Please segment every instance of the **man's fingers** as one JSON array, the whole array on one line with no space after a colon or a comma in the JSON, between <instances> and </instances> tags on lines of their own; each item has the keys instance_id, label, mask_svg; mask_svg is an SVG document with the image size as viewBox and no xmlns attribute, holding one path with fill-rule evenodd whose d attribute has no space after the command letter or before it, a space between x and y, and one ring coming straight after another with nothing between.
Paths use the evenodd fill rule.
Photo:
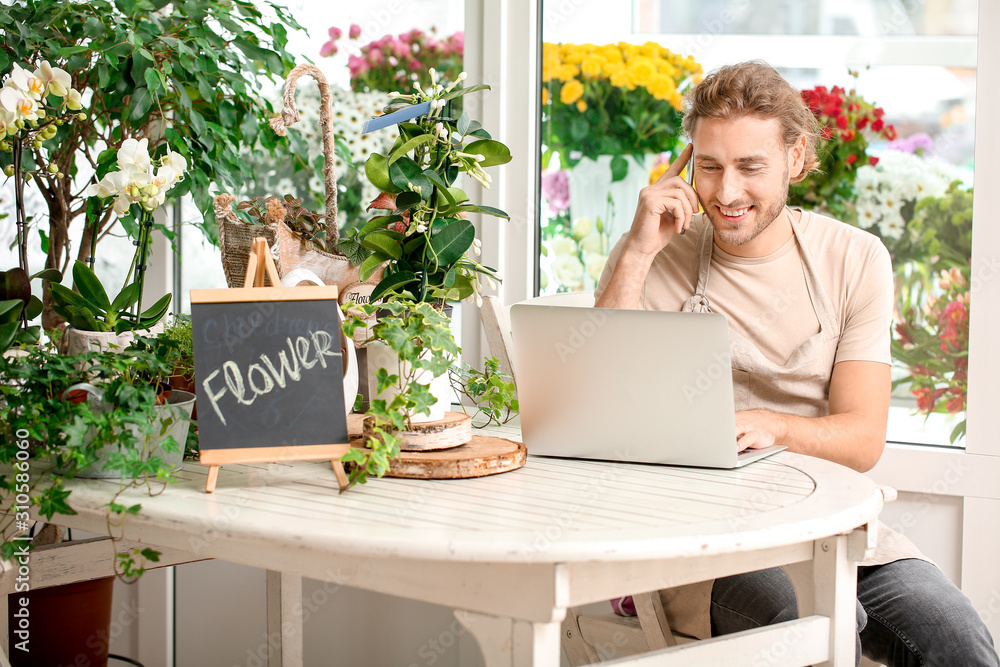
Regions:
<instances>
[{"instance_id":1,"label":"man's fingers","mask_svg":"<svg viewBox=\"0 0 1000 667\"><path fill-rule=\"evenodd\" d=\"M681 153L668 167L660 177L657 182L677 176L682 172L690 159L693 148L692 144L688 143L685 148Z\"/></svg>"}]
</instances>

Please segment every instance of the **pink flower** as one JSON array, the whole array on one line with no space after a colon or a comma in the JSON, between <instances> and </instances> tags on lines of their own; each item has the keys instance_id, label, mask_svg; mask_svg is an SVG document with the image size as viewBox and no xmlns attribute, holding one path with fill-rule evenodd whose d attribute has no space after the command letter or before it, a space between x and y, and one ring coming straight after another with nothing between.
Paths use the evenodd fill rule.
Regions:
<instances>
[{"instance_id":1,"label":"pink flower","mask_svg":"<svg viewBox=\"0 0 1000 667\"><path fill-rule=\"evenodd\" d=\"M356 39L360 36L362 31L360 26L357 24L352 24L349 29L349 37L352 39Z\"/></svg>"},{"instance_id":2,"label":"pink flower","mask_svg":"<svg viewBox=\"0 0 1000 667\"><path fill-rule=\"evenodd\" d=\"M377 65L382 63L385 59L382 51L378 50L371 50L368 54L368 62L372 65Z\"/></svg>"},{"instance_id":3,"label":"pink flower","mask_svg":"<svg viewBox=\"0 0 1000 667\"><path fill-rule=\"evenodd\" d=\"M407 58L411 55L411 47L403 41L394 39L391 46L393 54L401 60Z\"/></svg>"},{"instance_id":4,"label":"pink flower","mask_svg":"<svg viewBox=\"0 0 1000 667\"><path fill-rule=\"evenodd\" d=\"M368 71L368 66L365 60L359 56L351 55L348 59L348 65L351 78L357 78Z\"/></svg>"},{"instance_id":5,"label":"pink flower","mask_svg":"<svg viewBox=\"0 0 1000 667\"><path fill-rule=\"evenodd\" d=\"M342 36L342 30L335 26L333 26L328 31L329 35L334 42Z\"/></svg>"},{"instance_id":6,"label":"pink flower","mask_svg":"<svg viewBox=\"0 0 1000 667\"><path fill-rule=\"evenodd\" d=\"M567 210L569 206L570 200L569 182L566 170L558 170L558 171L543 173L541 181L542 197L548 201L550 210L555 213Z\"/></svg>"},{"instance_id":7,"label":"pink flower","mask_svg":"<svg viewBox=\"0 0 1000 667\"><path fill-rule=\"evenodd\" d=\"M408 66L411 71L418 71L421 67L420 62L412 58L409 62Z\"/></svg>"},{"instance_id":8,"label":"pink flower","mask_svg":"<svg viewBox=\"0 0 1000 667\"><path fill-rule=\"evenodd\" d=\"M338 52L338 48L333 40L324 43L321 47L320 52L320 57L329 57L334 55Z\"/></svg>"}]
</instances>

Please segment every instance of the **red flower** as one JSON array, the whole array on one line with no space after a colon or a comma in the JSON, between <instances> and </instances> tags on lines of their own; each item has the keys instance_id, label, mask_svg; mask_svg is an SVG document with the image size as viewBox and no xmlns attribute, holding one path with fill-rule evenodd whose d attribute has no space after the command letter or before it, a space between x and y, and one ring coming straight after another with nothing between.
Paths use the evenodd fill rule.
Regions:
<instances>
[{"instance_id":1,"label":"red flower","mask_svg":"<svg viewBox=\"0 0 1000 667\"><path fill-rule=\"evenodd\" d=\"M857 123L857 128L860 130L865 128L869 122L869 118L866 116L861 116Z\"/></svg>"},{"instance_id":2,"label":"red flower","mask_svg":"<svg viewBox=\"0 0 1000 667\"><path fill-rule=\"evenodd\" d=\"M873 166L877 165L879 161L879 157L875 157L869 156L868 159L868 163L872 166Z\"/></svg>"},{"instance_id":3,"label":"red flower","mask_svg":"<svg viewBox=\"0 0 1000 667\"><path fill-rule=\"evenodd\" d=\"M849 154L845 160L848 165L852 165L856 162L858 158L855 154L851 153L852 154Z\"/></svg>"},{"instance_id":4,"label":"red flower","mask_svg":"<svg viewBox=\"0 0 1000 667\"><path fill-rule=\"evenodd\" d=\"M885 134L887 139L891 141L895 140L898 137L897 132L893 125L889 125L886 129Z\"/></svg>"},{"instance_id":5,"label":"red flower","mask_svg":"<svg viewBox=\"0 0 1000 667\"><path fill-rule=\"evenodd\" d=\"M931 393L929 389L921 387L912 391L917 398L917 405L919 411L926 412L931 412L935 409L936 399Z\"/></svg>"},{"instance_id":6,"label":"red flower","mask_svg":"<svg viewBox=\"0 0 1000 667\"><path fill-rule=\"evenodd\" d=\"M963 411L965 408L966 401L965 396L957 396L947 401L946 408L950 414L954 414Z\"/></svg>"},{"instance_id":7,"label":"red flower","mask_svg":"<svg viewBox=\"0 0 1000 667\"><path fill-rule=\"evenodd\" d=\"M841 115L836 118L836 124L839 129L843 130L847 129L848 124L848 120L846 116Z\"/></svg>"},{"instance_id":8,"label":"red flower","mask_svg":"<svg viewBox=\"0 0 1000 667\"><path fill-rule=\"evenodd\" d=\"M882 131L885 125L883 120L877 116L875 121L872 124L872 130L876 132Z\"/></svg>"},{"instance_id":9,"label":"red flower","mask_svg":"<svg viewBox=\"0 0 1000 667\"><path fill-rule=\"evenodd\" d=\"M877 107L876 107L873 112L875 117L880 120L884 115L884 109Z\"/></svg>"},{"instance_id":10,"label":"red flower","mask_svg":"<svg viewBox=\"0 0 1000 667\"><path fill-rule=\"evenodd\" d=\"M828 127L823 127L821 131L821 135L822 139L827 140L831 139L833 136L833 130Z\"/></svg>"},{"instance_id":11,"label":"red flower","mask_svg":"<svg viewBox=\"0 0 1000 667\"><path fill-rule=\"evenodd\" d=\"M852 141L856 135L855 131L849 129L841 132L840 136L843 141L848 142Z\"/></svg>"}]
</instances>

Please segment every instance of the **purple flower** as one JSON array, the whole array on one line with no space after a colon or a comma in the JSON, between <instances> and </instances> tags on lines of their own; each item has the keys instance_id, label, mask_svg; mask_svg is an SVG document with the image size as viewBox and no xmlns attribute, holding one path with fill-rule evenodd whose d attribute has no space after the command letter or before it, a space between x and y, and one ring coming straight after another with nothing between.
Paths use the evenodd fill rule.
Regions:
<instances>
[{"instance_id":1,"label":"purple flower","mask_svg":"<svg viewBox=\"0 0 1000 667\"><path fill-rule=\"evenodd\" d=\"M905 138L898 139L889 143L886 148L921 155L933 148L933 140L928 134L920 132Z\"/></svg>"},{"instance_id":2,"label":"purple flower","mask_svg":"<svg viewBox=\"0 0 1000 667\"><path fill-rule=\"evenodd\" d=\"M558 213L568 209L570 201L569 182L567 173L564 169L552 172L547 170L542 176L541 185L543 197L548 201L550 210L554 213Z\"/></svg>"}]
</instances>

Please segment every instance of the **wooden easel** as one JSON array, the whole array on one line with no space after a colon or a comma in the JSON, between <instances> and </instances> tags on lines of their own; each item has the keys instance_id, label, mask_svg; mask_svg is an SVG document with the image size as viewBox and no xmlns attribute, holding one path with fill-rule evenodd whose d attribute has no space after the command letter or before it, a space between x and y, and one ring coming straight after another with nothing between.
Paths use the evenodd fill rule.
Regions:
<instances>
[{"instance_id":1,"label":"wooden easel","mask_svg":"<svg viewBox=\"0 0 1000 667\"><path fill-rule=\"evenodd\" d=\"M350 450L350 444L318 444L310 445L236 449L209 449L200 451L200 464L210 466L206 484L206 493L214 493L220 465L225 464L329 459L338 482L339 489L343 491L348 487L349 481L340 458ZM248 261L244 287L225 291L230 293L263 288L270 290L280 287L280 278L264 237L257 237L253 241ZM252 301L259 298L246 293L241 295L232 295L231 301ZM295 288L300 289L332 290L332 299L337 300L337 286L318 288ZM265 276L269 279L272 287L265 287Z\"/></svg>"}]
</instances>

